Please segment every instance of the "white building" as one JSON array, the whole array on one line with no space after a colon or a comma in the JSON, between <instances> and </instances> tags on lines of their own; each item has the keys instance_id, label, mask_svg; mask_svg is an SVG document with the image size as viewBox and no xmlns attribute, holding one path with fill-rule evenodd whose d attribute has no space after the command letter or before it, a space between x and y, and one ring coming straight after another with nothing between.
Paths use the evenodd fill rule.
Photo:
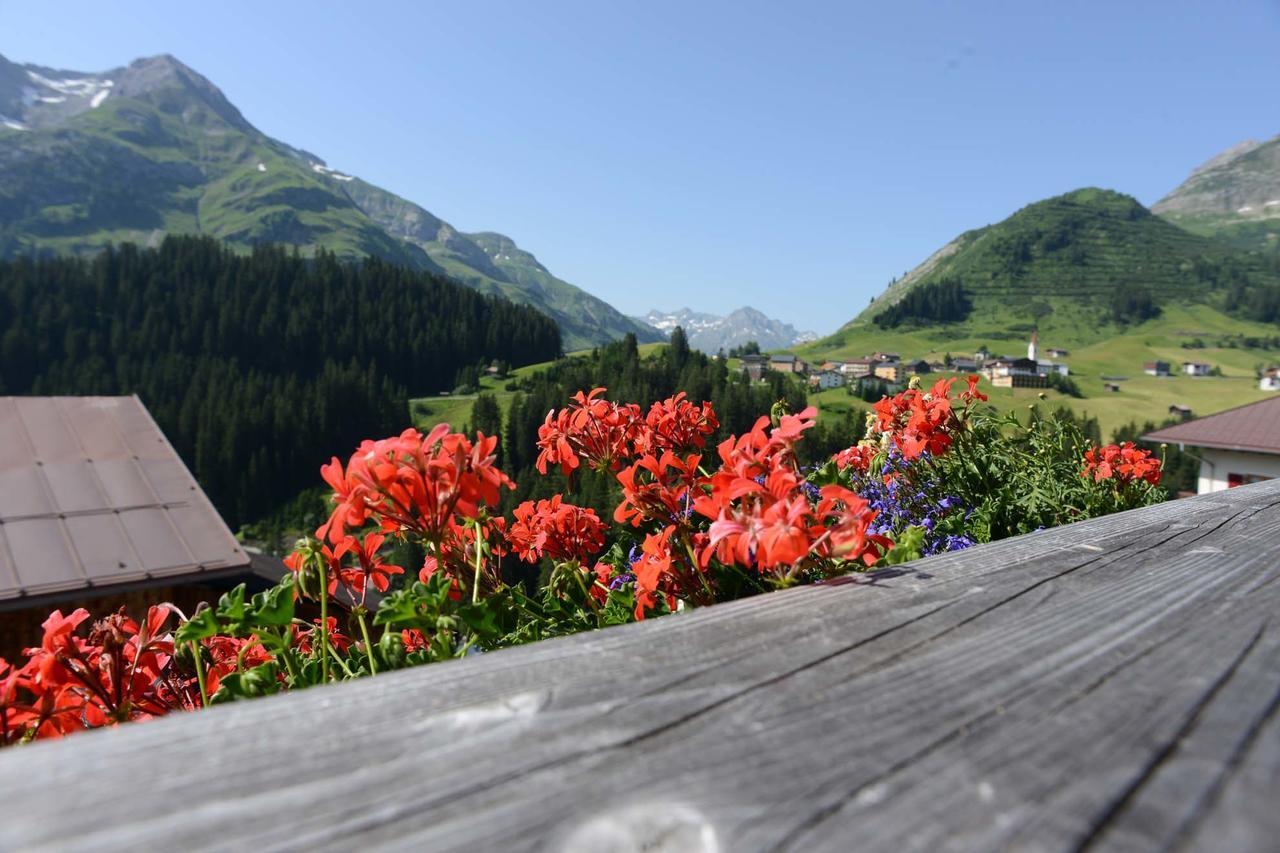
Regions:
<instances>
[{"instance_id":1,"label":"white building","mask_svg":"<svg viewBox=\"0 0 1280 853\"><path fill-rule=\"evenodd\" d=\"M1043 375L1048 375L1052 373L1056 373L1063 376L1069 376L1069 369L1066 363L1043 360L1037 361L1037 372Z\"/></svg>"},{"instance_id":2,"label":"white building","mask_svg":"<svg viewBox=\"0 0 1280 853\"><path fill-rule=\"evenodd\" d=\"M1174 445L1200 458L1198 493L1213 492L1280 476L1280 396L1157 430L1142 437L1144 442Z\"/></svg>"},{"instance_id":3,"label":"white building","mask_svg":"<svg viewBox=\"0 0 1280 853\"><path fill-rule=\"evenodd\" d=\"M821 390L826 390L832 388L844 386L844 375L836 371L823 371L809 376L809 386L816 387Z\"/></svg>"},{"instance_id":4,"label":"white building","mask_svg":"<svg viewBox=\"0 0 1280 853\"><path fill-rule=\"evenodd\" d=\"M1259 389L1265 391L1280 391L1280 368L1269 368L1263 372L1259 382Z\"/></svg>"},{"instance_id":5,"label":"white building","mask_svg":"<svg viewBox=\"0 0 1280 853\"><path fill-rule=\"evenodd\" d=\"M1210 364L1205 363L1187 362L1182 362L1182 370L1186 375L1200 377L1210 375L1212 368Z\"/></svg>"}]
</instances>

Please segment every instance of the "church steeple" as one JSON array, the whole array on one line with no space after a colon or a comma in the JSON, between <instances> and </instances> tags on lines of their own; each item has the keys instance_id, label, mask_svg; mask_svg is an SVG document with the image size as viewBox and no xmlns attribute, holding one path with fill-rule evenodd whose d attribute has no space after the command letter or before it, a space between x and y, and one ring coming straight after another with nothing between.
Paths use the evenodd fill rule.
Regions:
<instances>
[{"instance_id":1,"label":"church steeple","mask_svg":"<svg viewBox=\"0 0 1280 853\"><path fill-rule=\"evenodd\" d=\"M1027 353L1027 358L1032 361L1038 361L1038 334L1037 330L1033 330L1028 347Z\"/></svg>"}]
</instances>

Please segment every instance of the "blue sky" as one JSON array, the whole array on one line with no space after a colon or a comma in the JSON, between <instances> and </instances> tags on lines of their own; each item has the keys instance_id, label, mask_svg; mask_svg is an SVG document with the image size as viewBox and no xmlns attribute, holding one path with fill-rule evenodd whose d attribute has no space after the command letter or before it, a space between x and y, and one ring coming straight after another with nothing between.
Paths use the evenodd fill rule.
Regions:
<instances>
[{"instance_id":1,"label":"blue sky","mask_svg":"<svg viewBox=\"0 0 1280 853\"><path fill-rule=\"evenodd\" d=\"M223 0L207 3L0 0L0 53L13 60L88 71L117 67L138 56L169 52L212 79L258 128L424 206L463 230L501 230L557 273L633 314L655 307L725 311L747 303L804 328L827 333L855 314L887 283L961 231L1002 219L1026 203L1086 185L1116 188L1149 205L1179 183L1194 166L1237 141L1280 133L1280 0L1183 2L687 2L303 2Z\"/></svg>"}]
</instances>

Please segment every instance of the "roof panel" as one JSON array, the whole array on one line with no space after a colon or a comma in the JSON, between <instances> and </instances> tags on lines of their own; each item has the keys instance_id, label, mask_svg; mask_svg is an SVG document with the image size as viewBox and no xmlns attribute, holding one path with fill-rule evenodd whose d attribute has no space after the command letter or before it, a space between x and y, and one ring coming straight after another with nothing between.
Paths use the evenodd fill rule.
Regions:
<instances>
[{"instance_id":1,"label":"roof panel","mask_svg":"<svg viewBox=\"0 0 1280 853\"><path fill-rule=\"evenodd\" d=\"M84 457L79 442L52 398L17 398L16 407L25 427L30 445L34 451L36 459L45 463L82 461Z\"/></svg>"},{"instance_id":2,"label":"roof panel","mask_svg":"<svg viewBox=\"0 0 1280 853\"><path fill-rule=\"evenodd\" d=\"M78 512L109 509L111 505L103 491L92 466L82 461L75 461L46 463L41 468L55 507L61 512Z\"/></svg>"},{"instance_id":3,"label":"roof panel","mask_svg":"<svg viewBox=\"0 0 1280 853\"><path fill-rule=\"evenodd\" d=\"M30 467L35 463L26 430L17 411L16 398L10 397L0 397L0 434L4 439L0 444L0 471L21 467Z\"/></svg>"},{"instance_id":4,"label":"roof panel","mask_svg":"<svg viewBox=\"0 0 1280 853\"><path fill-rule=\"evenodd\" d=\"M171 455L162 458L134 460L135 467L147 482L152 492L162 503L189 503L198 495L199 491L186 468L176 456Z\"/></svg>"},{"instance_id":5,"label":"roof panel","mask_svg":"<svg viewBox=\"0 0 1280 853\"><path fill-rule=\"evenodd\" d=\"M115 512L67 517L64 523L65 528L85 573L95 585L144 579L147 575L144 565L131 546L119 517Z\"/></svg>"},{"instance_id":6,"label":"roof panel","mask_svg":"<svg viewBox=\"0 0 1280 853\"><path fill-rule=\"evenodd\" d=\"M103 459L93 465L102 483L110 505L115 508L134 507L152 505L159 502L157 496L144 477L136 461L131 458Z\"/></svg>"},{"instance_id":7,"label":"roof panel","mask_svg":"<svg viewBox=\"0 0 1280 853\"><path fill-rule=\"evenodd\" d=\"M47 515L55 512L55 507L47 493L47 485L34 464L22 467L12 468L0 467L0 521L17 517Z\"/></svg>"},{"instance_id":8,"label":"roof panel","mask_svg":"<svg viewBox=\"0 0 1280 853\"><path fill-rule=\"evenodd\" d=\"M236 540L225 527L216 528L205 523L207 512L195 506L172 507L167 514L188 546L194 561L207 566L222 565L233 565L250 559Z\"/></svg>"},{"instance_id":9,"label":"roof panel","mask_svg":"<svg viewBox=\"0 0 1280 853\"><path fill-rule=\"evenodd\" d=\"M55 518L37 518L5 523L4 530L20 585L25 592L32 594L85 587L87 579L81 570L75 555L70 550L59 520Z\"/></svg>"},{"instance_id":10,"label":"roof panel","mask_svg":"<svg viewBox=\"0 0 1280 853\"><path fill-rule=\"evenodd\" d=\"M145 459L165 458L173 455L173 450L150 416L136 398L130 398L134 405L122 405L112 411L122 436L131 453Z\"/></svg>"},{"instance_id":11,"label":"roof panel","mask_svg":"<svg viewBox=\"0 0 1280 853\"><path fill-rule=\"evenodd\" d=\"M121 432L115 413L124 405L133 405L133 399L125 397L90 397L86 398L57 398L59 408L65 418L72 424L85 456L90 459L125 458L133 455Z\"/></svg>"},{"instance_id":12,"label":"roof panel","mask_svg":"<svg viewBox=\"0 0 1280 853\"><path fill-rule=\"evenodd\" d=\"M0 522L0 600L18 596L21 591L21 585L15 571L10 555L4 524Z\"/></svg>"},{"instance_id":13,"label":"roof panel","mask_svg":"<svg viewBox=\"0 0 1280 853\"><path fill-rule=\"evenodd\" d=\"M0 599L12 602L26 596L79 590L158 577L197 576L206 571L248 566L250 561L137 397L78 397L34 398L0 397Z\"/></svg>"},{"instance_id":14,"label":"roof panel","mask_svg":"<svg viewBox=\"0 0 1280 853\"><path fill-rule=\"evenodd\" d=\"M179 537L166 512L158 508L119 511L118 517L149 575L155 575L189 568L197 564L188 549Z\"/></svg>"}]
</instances>

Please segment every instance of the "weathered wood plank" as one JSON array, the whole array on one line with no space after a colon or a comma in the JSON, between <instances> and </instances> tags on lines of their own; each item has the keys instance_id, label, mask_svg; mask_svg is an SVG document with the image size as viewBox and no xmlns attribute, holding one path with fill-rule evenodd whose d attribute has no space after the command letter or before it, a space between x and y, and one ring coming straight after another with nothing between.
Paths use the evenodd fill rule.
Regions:
<instances>
[{"instance_id":1,"label":"weathered wood plank","mask_svg":"<svg viewBox=\"0 0 1280 853\"><path fill-rule=\"evenodd\" d=\"M1280 695L1280 544L1272 540L1280 514L1280 483L1265 483L983 546L846 583L789 591L672 617L402 673L9 751L0 757L0 848L170 846L275 848L377 846L446 849L632 849L659 840L672 849L1144 849L1182 845L1202 849L1271 850L1280 835L1277 700Z\"/></svg>"}]
</instances>

